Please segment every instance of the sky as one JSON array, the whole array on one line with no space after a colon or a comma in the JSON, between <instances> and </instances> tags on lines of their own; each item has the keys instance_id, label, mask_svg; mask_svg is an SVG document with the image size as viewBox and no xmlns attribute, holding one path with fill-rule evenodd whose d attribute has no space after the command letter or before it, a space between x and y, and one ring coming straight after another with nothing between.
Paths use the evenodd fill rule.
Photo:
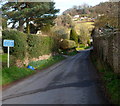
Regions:
<instances>
[{"instance_id":1,"label":"sky","mask_svg":"<svg viewBox=\"0 0 120 106\"><path fill-rule=\"evenodd\" d=\"M94 6L100 3L101 2L105 2L110 0L53 0L56 4L55 5L56 9L60 9L60 13L58 14L60 14L67 9L71 8L76 5L77 6L81 5L85 3L91 6Z\"/></svg>"},{"instance_id":2,"label":"sky","mask_svg":"<svg viewBox=\"0 0 120 106\"><path fill-rule=\"evenodd\" d=\"M105 2L110 0L51 0L54 1L56 3L55 6L57 9L60 9L60 14L67 9L71 8L76 5L79 6L77 5L81 5L85 3L91 6L94 6L100 3L101 2ZM0 1L4 2L6 0L0 0ZM37 0L39 1L41 0ZM1 8L1 4L0 6Z\"/></svg>"}]
</instances>

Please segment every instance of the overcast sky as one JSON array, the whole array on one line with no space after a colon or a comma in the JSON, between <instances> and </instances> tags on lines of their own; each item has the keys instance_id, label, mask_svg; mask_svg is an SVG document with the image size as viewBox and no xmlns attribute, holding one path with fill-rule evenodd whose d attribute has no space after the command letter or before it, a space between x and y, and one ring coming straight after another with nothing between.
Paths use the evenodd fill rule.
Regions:
<instances>
[{"instance_id":1,"label":"overcast sky","mask_svg":"<svg viewBox=\"0 0 120 106\"><path fill-rule=\"evenodd\" d=\"M105 2L110 0L53 0L56 4L55 5L57 9L60 9L60 14L67 9L71 8L75 5L78 5L76 6L81 5L85 3L91 6L94 6L100 3L101 2Z\"/></svg>"}]
</instances>

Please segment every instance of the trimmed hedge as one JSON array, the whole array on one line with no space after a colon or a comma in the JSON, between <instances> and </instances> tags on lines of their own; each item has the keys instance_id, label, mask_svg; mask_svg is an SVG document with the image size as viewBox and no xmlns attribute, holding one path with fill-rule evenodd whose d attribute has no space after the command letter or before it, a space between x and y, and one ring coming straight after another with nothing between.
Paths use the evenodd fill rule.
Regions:
<instances>
[{"instance_id":1,"label":"trimmed hedge","mask_svg":"<svg viewBox=\"0 0 120 106\"><path fill-rule=\"evenodd\" d=\"M31 58L34 57L38 57L43 55L46 54L52 53L57 51L57 48L55 44L55 40L52 38L48 36L42 36L32 35L28 35L28 41L27 39L28 45L28 52Z\"/></svg>"},{"instance_id":2,"label":"trimmed hedge","mask_svg":"<svg viewBox=\"0 0 120 106\"><path fill-rule=\"evenodd\" d=\"M2 32L3 36L2 40L7 39L11 40L15 40L15 47L11 47L10 50L10 54L16 57L16 58L21 60L25 58L27 53L27 56L29 56L29 58L39 57L39 56L55 52L59 51L58 50L58 48L56 43L58 43L54 40L55 39L48 36L42 36L34 35L30 34L28 35L22 32L15 30L5 30L3 31ZM3 47L4 52L7 53L7 48L5 47Z\"/></svg>"},{"instance_id":3,"label":"trimmed hedge","mask_svg":"<svg viewBox=\"0 0 120 106\"><path fill-rule=\"evenodd\" d=\"M60 48L63 49L71 49L76 47L76 45L75 41L71 40L64 39L60 44Z\"/></svg>"},{"instance_id":4,"label":"trimmed hedge","mask_svg":"<svg viewBox=\"0 0 120 106\"><path fill-rule=\"evenodd\" d=\"M27 35L19 31L15 30L6 30L2 31L2 41L5 39L14 40L15 44L15 46L10 48L10 54L13 55L19 59L23 59L24 58L27 51L27 46L28 48L27 44L26 39L27 41ZM7 53L7 47L3 47L4 53Z\"/></svg>"},{"instance_id":5,"label":"trimmed hedge","mask_svg":"<svg viewBox=\"0 0 120 106\"><path fill-rule=\"evenodd\" d=\"M48 36L43 36L32 34L30 34L28 35L22 32L15 30L4 30L3 33L3 38L1 39L5 40L3 39L8 39L15 40L15 47L12 48L11 46L10 50L10 54L14 56L12 57L16 57L16 59L19 59L24 61L24 60L26 56L30 59L31 58L36 58L43 55L53 53L58 52L59 47L60 48L65 50L67 49L71 49L76 47L76 45L75 41L71 40L63 39L64 40L60 42L57 40L55 40L55 38ZM5 53L7 52L7 48L5 47L3 47Z\"/></svg>"}]
</instances>

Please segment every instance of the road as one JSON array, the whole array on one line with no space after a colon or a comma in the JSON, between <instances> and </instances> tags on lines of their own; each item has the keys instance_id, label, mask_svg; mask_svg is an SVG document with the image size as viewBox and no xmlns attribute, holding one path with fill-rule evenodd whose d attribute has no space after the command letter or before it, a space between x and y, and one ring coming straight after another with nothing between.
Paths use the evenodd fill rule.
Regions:
<instances>
[{"instance_id":1,"label":"road","mask_svg":"<svg viewBox=\"0 0 120 106\"><path fill-rule=\"evenodd\" d=\"M81 52L74 56L71 56L59 63L30 77L19 83L3 91L3 104L106 104L107 102L104 96L100 87L100 84L98 80L98 76L96 73L96 71L89 58L90 50L84 50L86 51L81 51Z\"/></svg>"}]
</instances>

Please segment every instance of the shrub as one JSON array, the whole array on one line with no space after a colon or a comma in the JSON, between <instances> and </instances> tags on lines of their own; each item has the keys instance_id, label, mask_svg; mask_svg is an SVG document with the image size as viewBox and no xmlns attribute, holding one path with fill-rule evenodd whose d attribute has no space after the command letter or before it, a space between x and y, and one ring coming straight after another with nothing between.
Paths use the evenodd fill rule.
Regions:
<instances>
[{"instance_id":1,"label":"shrub","mask_svg":"<svg viewBox=\"0 0 120 106\"><path fill-rule=\"evenodd\" d=\"M4 30L3 33L3 40L6 39L16 40L15 41L15 47L11 47L10 50L10 55L11 53L10 57L11 61L10 61L11 63L9 64L13 65L15 63L22 64L19 66L23 66L23 60L24 62L26 58L30 59L31 58L36 58L43 55L53 53L58 51L58 47L57 43L59 43L53 38L49 36L43 36L33 35L31 34L27 35L21 32L14 30ZM5 47L3 47L5 53L7 52L7 48ZM5 61L3 65L6 66L6 62ZM18 63L18 61L15 61L18 60L22 62Z\"/></svg>"},{"instance_id":2,"label":"shrub","mask_svg":"<svg viewBox=\"0 0 120 106\"><path fill-rule=\"evenodd\" d=\"M49 24L47 25L42 27L41 30L43 33L48 34L50 31L52 26Z\"/></svg>"},{"instance_id":3,"label":"shrub","mask_svg":"<svg viewBox=\"0 0 120 106\"><path fill-rule=\"evenodd\" d=\"M71 49L76 47L76 43L74 41L65 39L64 40L60 42L60 48L63 49Z\"/></svg>"},{"instance_id":4,"label":"shrub","mask_svg":"<svg viewBox=\"0 0 120 106\"><path fill-rule=\"evenodd\" d=\"M70 39L69 33L67 28L63 27L60 27L56 26L58 27L53 27L52 31L55 37L59 38L60 39Z\"/></svg>"},{"instance_id":5,"label":"shrub","mask_svg":"<svg viewBox=\"0 0 120 106\"><path fill-rule=\"evenodd\" d=\"M73 29L71 29L70 34L70 40L74 40L77 44L78 42L78 36L75 30Z\"/></svg>"},{"instance_id":6,"label":"shrub","mask_svg":"<svg viewBox=\"0 0 120 106\"><path fill-rule=\"evenodd\" d=\"M15 44L15 46L10 48L10 54L15 56L16 57L20 59L23 59L25 57L27 50L27 44L26 39L27 41L27 35L21 32L14 30L6 30L2 31L2 40L6 39L13 40L14 40ZM3 47L4 52L6 53L7 52L7 48L5 47Z\"/></svg>"},{"instance_id":7,"label":"shrub","mask_svg":"<svg viewBox=\"0 0 120 106\"><path fill-rule=\"evenodd\" d=\"M31 58L34 57L38 57L42 55L47 54L54 52L58 51L57 50L57 44L56 46L55 41L52 37L46 36L41 36L33 35L29 34L28 37L28 41L27 39L28 45L28 52Z\"/></svg>"}]
</instances>

